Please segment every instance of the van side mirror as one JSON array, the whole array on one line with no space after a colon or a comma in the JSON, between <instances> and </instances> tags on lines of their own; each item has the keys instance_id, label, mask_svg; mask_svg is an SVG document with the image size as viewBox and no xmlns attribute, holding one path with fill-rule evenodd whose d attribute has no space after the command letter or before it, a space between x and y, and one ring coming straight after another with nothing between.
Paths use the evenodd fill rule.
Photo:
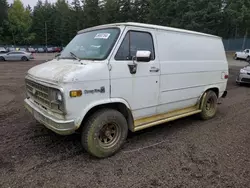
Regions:
<instances>
[{"instance_id":1,"label":"van side mirror","mask_svg":"<svg viewBox=\"0 0 250 188\"><path fill-rule=\"evenodd\" d=\"M135 62L149 62L151 59L151 52L149 51L137 51L136 56L132 58L133 62L132 64L130 63L128 64L129 70L131 74L136 74L137 70L137 63Z\"/></svg>"},{"instance_id":2,"label":"van side mirror","mask_svg":"<svg viewBox=\"0 0 250 188\"><path fill-rule=\"evenodd\" d=\"M149 62L151 59L151 52L149 51L137 51L136 56L136 61L139 62Z\"/></svg>"}]
</instances>

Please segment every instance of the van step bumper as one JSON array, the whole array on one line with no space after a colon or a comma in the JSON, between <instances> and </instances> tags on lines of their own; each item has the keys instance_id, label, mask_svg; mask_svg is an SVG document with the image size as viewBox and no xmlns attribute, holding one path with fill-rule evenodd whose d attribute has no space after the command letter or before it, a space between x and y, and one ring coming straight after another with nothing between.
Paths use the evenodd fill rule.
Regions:
<instances>
[{"instance_id":1,"label":"van step bumper","mask_svg":"<svg viewBox=\"0 0 250 188\"><path fill-rule=\"evenodd\" d=\"M56 119L48 114L47 114L38 108L34 103L27 99L24 100L24 105L29 112L33 115L35 119L41 123L46 127L56 133L62 135L69 135L74 133L77 128L77 127L75 124L74 120L62 120Z\"/></svg>"}]
</instances>

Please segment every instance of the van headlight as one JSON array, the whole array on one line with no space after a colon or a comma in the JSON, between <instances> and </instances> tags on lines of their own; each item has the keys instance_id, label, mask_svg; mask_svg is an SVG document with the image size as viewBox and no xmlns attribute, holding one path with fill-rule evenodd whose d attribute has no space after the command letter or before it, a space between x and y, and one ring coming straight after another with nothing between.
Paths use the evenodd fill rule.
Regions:
<instances>
[{"instance_id":1,"label":"van headlight","mask_svg":"<svg viewBox=\"0 0 250 188\"><path fill-rule=\"evenodd\" d=\"M61 92L57 91L59 92L56 92L56 100L60 102L64 101L63 100L63 97Z\"/></svg>"},{"instance_id":2,"label":"van headlight","mask_svg":"<svg viewBox=\"0 0 250 188\"><path fill-rule=\"evenodd\" d=\"M242 74L247 74L247 70L243 69L241 69L240 72Z\"/></svg>"}]
</instances>

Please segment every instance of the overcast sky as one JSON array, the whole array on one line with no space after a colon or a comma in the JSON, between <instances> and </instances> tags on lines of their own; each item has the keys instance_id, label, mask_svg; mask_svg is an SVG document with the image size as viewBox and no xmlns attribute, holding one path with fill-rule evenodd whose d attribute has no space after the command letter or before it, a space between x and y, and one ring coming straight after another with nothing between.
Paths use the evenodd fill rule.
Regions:
<instances>
[{"instance_id":1,"label":"overcast sky","mask_svg":"<svg viewBox=\"0 0 250 188\"><path fill-rule=\"evenodd\" d=\"M28 4L32 7L35 6L38 0L21 0L26 7ZM14 0L8 0L9 3L13 3ZM47 0L50 2L54 2L57 0ZM68 0L68 2L71 2L71 0Z\"/></svg>"}]
</instances>

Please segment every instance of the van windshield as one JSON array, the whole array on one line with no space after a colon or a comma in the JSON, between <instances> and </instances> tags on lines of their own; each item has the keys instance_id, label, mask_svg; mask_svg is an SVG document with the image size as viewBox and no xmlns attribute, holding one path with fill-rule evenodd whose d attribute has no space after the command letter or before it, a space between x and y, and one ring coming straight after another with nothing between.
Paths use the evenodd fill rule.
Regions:
<instances>
[{"instance_id":1,"label":"van windshield","mask_svg":"<svg viewBox=\"0 0 250 188\"><path fill-rule=\"evenodd\" d=\"M71 59L73 58L71 54L73 53L77 58L85 60L102 60L106 59L115 43L117 39L120 32L120 28L111 28L107 29L102 29L91 31L86 32L76 35L71 41L65 48L62 52L59 58L62 59Z\"/></svg>"}]
</instances>

